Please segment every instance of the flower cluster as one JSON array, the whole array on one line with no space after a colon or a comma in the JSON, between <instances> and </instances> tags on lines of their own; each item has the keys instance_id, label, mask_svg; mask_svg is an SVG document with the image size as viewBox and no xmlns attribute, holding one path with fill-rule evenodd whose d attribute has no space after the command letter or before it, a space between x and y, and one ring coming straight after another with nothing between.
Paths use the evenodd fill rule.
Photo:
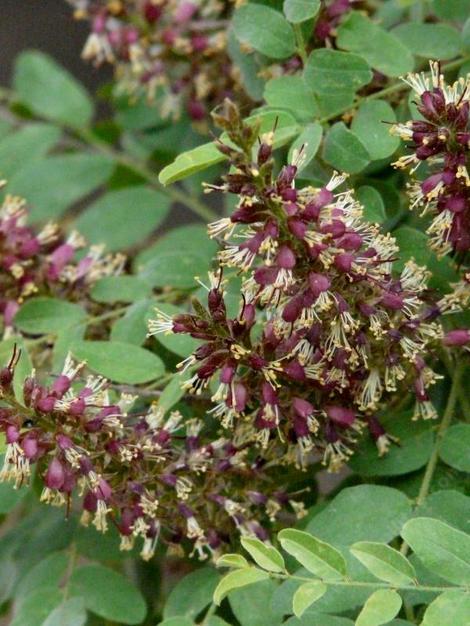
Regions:
<instances>
[{"instance_id":1,"label":"flower cluster","mask_svg":"<svg viewBox=\"0 0 470 626\"><path fill-rule=\"evenodd\" d=\"M399 274L392 267L399 251L393 238L362 218L362 209L350 191L336 191L346 178L336 174L324 188L295 188L297 165L286 165L276 176L273 171L272 134L262 137L257 148L258 128L243 124L235 107L227 102L223 113L213 116L231 139L231 145L218 144L233 168L220 187L208 186L207 191L217 190L239 196L234 214L209 226L210 236L223 238L224 245L218 257L219 270L212 275L207 310L197 303L194 313L170 318L160 314L150 327L151 333L164 332L187 333L203 342L183 366L196 368L186 387L198 394L216 377L221 384L211 398L216 405L213 411L225 428L233 430L234 440L255 445L268 452L282 449L283 461L305 468L315 450L323 453L324 462L334 471L351 455L355 442L364 429L368 429L383 454L391 442L376 417L383 403L411 388L416 398L415 419L437 417L427 391L438 377L428 364L434 346L443 337L438 318L444 312L457 309L468 290L457 291L438 302L432 301L426 287L427 271L410 260ZM224 301L224 285L234 271L243 277L241 310L235 319L228 318Z\"/></svg>"},{"instance_id":2,"label":"flower cluster","mask_svg":"<svg viewBox=\"0 0 470 626\"><path fill-rule=\"evenodd\" d=\"M7 195L0 209L0 311L5 329L10 329L13 324L13 318L22 302L31 295L54 295L73 300L79 300L86 296L91 284L100 278L122 272L125 258L121 255L104 255L104 246L91 246L79 262L74 259L76 251L85 247L85 240L75 232L66 238L56 224L49 223L39 233L27 224L27 208L24 199Z\"/></svg>"},{"instance_id":3,"label":"flower cluster","mask_svg":"<svg viewBox=\"0 0 470 626\"><path fill-rule=\"evenodd\" d=\"M26 379L23 386L24 405L17 402L12 387L17 352L9 364L0 371L0 388L2 400L0 411L0 431L5 434L7 445L3 468L0 472L0 481L11 480L18 487L30 480L33 465L37 467L36 476L43 484L41 500L54 505L72 507L76 494L84 525L90 523L104 533L112 522L121 534L121 549L132 549L136 539L143 540L141 556L145 559L152 558L160 536L167 543L177 545L189 543L201 559L219 552L222 545L230 543L234 532L266 539L265 524L276 519L282 508L302 514L301 504L291 500L279 486L279 476L275 483L245 446L236 444L228 439L203 436L202 422L192 419L183 423L182 415L176 411L166 417L156 404L148 410L127 414L137 398L127 395L114 398L105 378L81 375L84 364L76 364L68 356L63 370L49 386L42 385L33 377Z\"/></svg>"},{"instance_id":4,"label":"flower cluster","mask_svg":"<svg viewBox=\"0 0 470 626\"><path fill-rule=\"evenodd\" d=\"M431 62L431 74L410 74L405 80L419 97L418 110L422 117L402 124L393 125L391 132L398 135L407 142L411 142L413 153L398 160L394 165L399 168L410 168L414 173L422 162L426 162L428 168L424 180L413 182L409 187L411 208L420 207L424 213L429 213L432 218L428 231L431 247L441 254L452 252L465 253L470 249L470 179L467 168L470 142L470 79L461 78L452 85L447 85L437 62Z\"/></svg>"},{"instance_id":5,"label":"flower cluster","mask_svg":"<svg viewBox=\"0 0 470 626\"><path fill-rule=\"evenodd\" d=\"M238 88L237 75L226 52L226 20L228 12L233 3L229 0L68 0L75 8L76 18L90 20L92 31L83 51L83 57L99 63L108 62L116 65L118 83L124 92L134 95L145 94L152 99L161 96L161 111L163 116L178 116L184 107L193 121L205 119L209 111L227 95L234 94Z\"/></svg>"}]
</instances>

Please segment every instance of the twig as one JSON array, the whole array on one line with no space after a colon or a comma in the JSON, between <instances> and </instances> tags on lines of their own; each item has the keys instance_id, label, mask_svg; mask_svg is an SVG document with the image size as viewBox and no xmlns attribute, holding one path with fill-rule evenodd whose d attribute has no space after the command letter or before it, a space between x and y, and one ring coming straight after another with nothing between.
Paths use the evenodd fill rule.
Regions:
<instances>
[{"instance_id":1,"label":"twig","mask_svg":"<svg viewBox=\"0 0 470 626\"><path fill-rule=\"evenodd\" d=\"M436 438L432 452L427 464L418 495L415 502L415 508L421 507L429 493L432 481L439 457L439 452L442 440L451 423L458 397L458 392L461 378L464 369L461 364L455 370L450 391L449 396L443 418L437 431ZM409 552L409 546L403 541L400 551L404 556Z\"/></svg>"}]
</instances>

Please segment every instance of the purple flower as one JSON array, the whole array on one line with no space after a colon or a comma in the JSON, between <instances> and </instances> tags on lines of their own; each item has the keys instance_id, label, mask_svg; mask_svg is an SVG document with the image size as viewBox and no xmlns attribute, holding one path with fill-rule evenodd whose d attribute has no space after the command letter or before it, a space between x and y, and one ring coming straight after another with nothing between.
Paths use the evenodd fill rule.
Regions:
<instances>
[{"instance_id":1,"label":"purple flower","mask_svg":"<svg viewBox=\"0 0 470 626\"><path fill-rule=\"evenodd\" d=\"M406 81L419 97L418 109L425 120L414 120L392 126L391 132L411 144L413 153L400 158L394 165L399 168L407 168L412 166L412 173L418 168L421 162L426 161L431 173L423 182L412 182L409 191L411 208L419 207L433 218L427 232L430 238L430 246L440 254L445 254L451 251L465 253L470 249L470 179L467 169L470 134L470 82L462 79L451 85L446 85L438 63L431 61L431 76L420 74L409 74Z\"/></svg>"},{"instance_id":2,"label":"purple flower","mask_svg":"<svg viewBox=\"0 0 470 626\"><path fill-rule=\"evenodd\" d=\"M361 218L362 208L350 190L339 190L347 177L335 174L327 185L319 189L296 187L297 167L289 163L276 175L270 152L272 135L264 136L257 145L256 129L243 123L235 106L227 102L224 110L213 117L229 134L233 144L220 147L233 167L220 185L207 188L238 196L234 214L209 226L210 235L225 238L218 258L220 267L232 269L243 277L239 315L229 318L224 302L224 288L218 271L212 276L206 313L199 304L195 312L171 319L161 316L149 325L151 332L183 332L204 342L181 366L195 368L191 378L184 385L185 390L202 395L213 377L220 381L211 412L235 440L260 450L261 457L274 449L284 462L304 469L318 452L333 471L351 456L357 439L371 423L371 417L396 394L403 394L412 386L416 399L415 417L437 417L427 390L439 378L425 362L444 335L436 318L452 306L444 301L430 303L427 288L428 271L409 261L399 276L392 275L392 264L399 252L395 240ZM383 437L379 445L382 452L387 444ZM245 319L249 307L249 324Z\"/></svg>"}]
</instances>

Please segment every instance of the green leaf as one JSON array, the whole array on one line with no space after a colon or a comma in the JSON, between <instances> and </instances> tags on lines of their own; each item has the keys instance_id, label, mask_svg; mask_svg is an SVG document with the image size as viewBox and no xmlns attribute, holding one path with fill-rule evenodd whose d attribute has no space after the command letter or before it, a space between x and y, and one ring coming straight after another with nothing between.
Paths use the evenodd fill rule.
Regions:
<instances>
[{"instance_id":1,"label":"green leaf","mask_svg":"<svg viewBox=\"0 0 470 626\"><path fill-rule=\"evenodd\" d=\"M285 529L278 534L278 538L284 550L293 556L309 571L326 580L336 580L346 577L346 563L341 553L332 546L305 532L293 529Z\"/></svg>"},{"instance_id":2,"label":"green leaf","mask_svg":"<svg viewBox=\"0 0 470 626\"><path fill-rule=\"evenodd\" d=\"M155 287L161 287L170 286L174 289L187 289L197 286L194 277L198 276L204 281L218 247L217 243L208 238L206 228L198 225L189 225L172 230L159 240L142 254L137 257L136 269L141 277Z\"/></svg>"},{"instance_id":3,"label":"green leaf","mask_svg":"<svg viewBox=\"0 0 470 626\"><path fill-rule=\"evenodd\" d=\"M159 175L160 182L164 185L168 185L198 172L206 169L224 160L225 156L218 150L213 142L202 145L178 155L172 163L162 169Z\"/></svg>"},{"instance_id":4,"label":"green leaf","mask_svg":"<svg viewBox=\"0 0 470 626\"><path fill-rule=\"evenodd\" d=\"M429 248L427 235L421 231L409 226L403 226L394 231L394 236L400 249L400 259L397 265L397 269L401 270L407 260L412 258L420 265L428 265L432 253Z\"/></svg>"},{"instance_id":5,"label":"green leaf","mask_svg":"<svg viewBox=\"0 0 470 626\"><path fill-rule=\"evenodd\" d=\"M10 555L6 549L2 553L2 566L0 570L0 603L3 605L7 600L11 598L12 592L16 582L19 571L19 566L11 554Z\"/></svg>"},{"instance_id":6,"label":"green leaf","mask_svg":"<svg viewBox=\"0 0 470 626\"><path fill-rule=\"evenodd\" d=\"M177 616L166 619L161 622L159 622L158 626L195 626L193 620L187 617L181 616Z\"/></svg>"},{"instance_id":7,"label":"green leaf","mask_svg":"<svg viewBox=\"0 0 470 626\"><path fill-rule=\"evenodd\" d=\"M339 617L322 613L313 613L312 611L308 611L302 618L292 617L283 623L283 626L353 626L353 622L349 619L343 617Z\"/></svg>"},{"instance_id":8,"label":"green leaf","mask_svg":"<svg viewBox=\"0 0 470 626\"><path fill-rule=\"evenodd\" d=\"M245 568L249 566L248 561L241 555L234 553L231 553L220 556L216 564L218 568L219 567L241 568Z\"/></svg>"},{"instance_id":9,"label":"green leaf","mask_svg":"<svg viewBox=\"0 0 470 626\"><path fill-rule=\"evenodd\" d=\"M149 297L152 293L151 287L144 281L138 277L130 275L125 275L121 276L110 276L101 279L94 284L90 292L91 298L98 302L107 303L129 303L141 300Z\"/></svg>"},{"instance_id":10,"label":"green leaf","mask_svg":"<svg viewBox=\"0 0 470 626\"><path fill-rule=\"evenodd\" d=\"M8 135L12 129L12 124L6 120L0 119L0 139L2 139Z\"/></svg>"},{"instance_id":11,"label":"green leaf","mask_svg":"<svg viewBox=\"0 0 470 626\"><path fill-rule=\"evenodd\" d=\"M274 59L284 59L294 54L296 50L295 37L292 28L280 12L263 5L247 3L241 6L235 13L233 19L233 30L238 40L267 56Z\"/></svg>"},{"instance_id":12,"label":"green leaf","mask_svg":"<svg viewBox=\"0 0 470 626\"><path fill-rule=\"evenodd\" d=\"M26 301L21 307L17 313L14 319L15 326L24 332L37 335L49 333L55 333L81 323L86 319L86 312L80 305L63 300L46 297L36 297Z\"/></svg>"},{"instance_id":13,"label":"green leaf","mask_svg":"<svg viewBox=\"0 0 470 626\"><path fill-rule=\"evenodd\" d=\"M271 604L271 600L278 587L278 583L272 579L266 579L249 586L237 589L231 592L228 598L231 609L238 623L246 626L281 626L282 619L282 615L272 610Z\"/></svg>"},{"instance_id":14,"label":"green leaf","mask_svg":"<svg viewBox=\"0 0 470 626\"><path fill-rule=\"evenodd\" d=\"M380 626L387 623L395 617L400 610L402 604L402 600L399 594L395 591L387 589L381 589L373 593L369 598L360 613L355 623L355 626Z\"/></svg>"},{"instance_id":15,"label":"green leaf","mask_svg":"<svg viewBox=\"0 0 470 626\"><path fill-rule=\"evenodd\" d=\"M55 337L53 351L52 368L52 372L60 372L62 369L69 351L70 346L73 341L79 340L84 338L86 331L86 324L82 324L60 331Z\"/></svg>"},{"instance_id":16,"label":"green leaf","mask_svg":"<svg viewBox=\"0 0 470 626\"><path fill-rule=\"evenodd\" d=\"M15 590L15 598L19 599L25 597L36 590L42 587L53 587L59 585L66 571L69 559L65 552L53 552L30 569L20 580Z\"/></svg>"},{"instance_id":17,"label":"green leaf","mask_svg":"<svg viewBox=\"0 0 470 626\"><path fill-rule=\"evenodd\" d=\"M399 259L395 264L397 270L400 271L408 259L412 258L420 265L425 265L431 271L432 275L428 285L431 288L439 289L445 291L449 291L449 285L458 281L458 273L448 257L437 258L436 254L430 249L429 245L428 236L421 230L408 226L402 226L393 232L400 249Z\"/></svg>"},{"instance_id":18,"label":"green leaf","mask_svg":"<svg viewBox=\"0 0 470 626\"><path fill-rule=\"evenodd\" d=\"M185 391L182 387L184 380L180 374L174 374L171 380L163 389L159 398L158 404L162 409L165 412L171 409L184 396Z\"/></svg>"},{"instance_id":19,"label":"green leaf","mask_svg":"<svg viewBox=\"0 0 470 626\"><path fill-rule=\"evenodd\" d=\"M124 624L139 624L144 620L147 611L144 599L136 587L122 575L101 565L86 565L78 568L72 574L70 581L70 595L83 598L86 608L102 618Z\"/></svg>"},{"instance_id":20,"label":"green leaf","mask_svg":"<svg viewBox=\"0 0 470 626\"><path fill-rule=\"evenodd\" d=\"M470 611L470 594L457 591L447 591L436 598L426 609L421 626L468 626Z\"/></svg>"},{"instance_id":21,"label":"green leaf","mask_svg":"<svg viewBox=\"0 0 470 626\"><path fill-rule=\"evenodd\" d=\"M413 22L409 22L398 26L391 31L411 52L420 57L444 60L452 59L460 53L460 35L458 31L450 26L445 24L434 24Z\"/></svg>"},{"instance_id":22,"label":"green leaf","mask_svg":"<svg viewBox=\"0 0 470 626\"><path fill-rule=\"evenodd\" d=\"M53 125L42 123L31 123L8 135L0 141L0 174L2 178L9 179L21 168L29 163L44 157L60 138L61 133L59 129Z\"/></svg>"},{"instance_id":23,"label":"green leaf","mask_svg":"<svg viewBox=\"0 0 470 626\"><path fill-rule=\"evenodd\" d=\"M117 562L132 558L139 558L139 546L137 545L130 551L124 551L120 550L121 536L117 528L113 526L105 533L97 533L95 528L91 526L86 527L79 524L73 538L76 544L78 553L89 559L102 562L107 561Z\"/></svg>"},{"instance_id":24,"label":"green leaf","mask_svg":"<svg viewBox=\"0 0 470 626\"><path fill-rule=\"evenodd\" d=\"M353 11L347 16L338 29L338 34L336 42L339 47L358 54L364 58L372 67L388 76L396 77L413 70L414 64L413 55L403 43L396 37L382 28L367 17L358 12Z\"/></svg>"},{"instance_id":25,"label":"green leaf","mask_svg":"<svg viewBox=\"0 0 470 626\"><path fill-rule=\"evenodd\" d=\"M113 171L114 165L111 160L100 155L80 153L51 156L28 164L22 168L12 178L9 185L9 192L19 195L28 199L28 204L31 208L30 212L31 220L36 221L47 220L57 218L74 203L86 196L108 179Z\"/></svg>"},{"instance_id":26,"label":"green leaf","mask_svg":"<svg viewBox=\"0 0 470 626\"><path fill-rule=\"evenodd\" d=\"M350 549L352 554L376 577L397 586L413 584L416 575L413 567L405 556L396 550L385 544L366 541L353 544Z\"/></svg>"},{"instance_id":27,"label":"green leaf","mask_svg":"<svg viewBox=\"0 0 470 626\"><path fill-rule=\"evenodd\" d=\"M65 601L57 607L54 610L46 619L41 626L84 626L87 620L87 615L82 598L72 598Z\"/></svg>"},{"instance_id":28,"label":"green leaf","mask_svg":"<svg viewBox=\"0 0 470 626\"><path fill-rule=\"evenodd\" d=\"M143 186L135 186L108 193L95 202L84 211L74 225L81 234L92 244L104 243L107 250L119 251L139 244L157 228L167 215L170 207L170 200L166 195Z\"/></svg>"},{"instance_id":29,"label":"green leaf","mask_svg":"<svg viewBox=\"0 0 470 626\"><path fill-rule=\"evenodd\" d=\"M57 588L47 587L43 587L33 591L22 599L22 601L13 619L10 623L10 626L30 626L38 624L41 625L48 616L61 602L63 597L61 591Z\"/></svg>"},{"instance_id":30,"label":"green leaf","mask_svg":"<svg viewBox=\"0 0 470 626\"><path fill-rule=\"evenodd\" d=\"M254 55L247 55L242 49L241 45L234 35L233 31L230 27L228 31L227 51L234 65L240 73L243 86L248 95L255 101L262 101L264 86L265 82L259 75L260 68Z\"/></svg>"},{"instance_id":31,"label":"green leaf","mask_svg":"<svg viewBox=\"0 0 470 626\"><path fill-rule=\"evenodd\" d=\"M310 55L304 68L304 79L311 90L318 94L326 94L350 92L354 93L372 80L372 72L365 60L360 56L348 52L326 49L316 49Z\"/></svg>"},{"instance_id":32,"label":"green leaf","mask_svg":"<svg viewBox=\"0 0 470 626\"><path fill-rule=\"evenodd\" d=\"M215 604L220 605L224 597L233 590L264 580L268 579L269 575L263 571L253 567L248 567L250 568L241 569L231 572L224 577L219 583L213 594L213 600Z\"/></svg>"},{"instance_id":33,"label":"green leaf","mask_svg":"<svg viewBox=\"0 0 470 626\"><path fill-rule=\"evenodd\" d=\"M467 54L470 50L470 16L466 21L463 27L461 35L462 43L464 50Z\"/></svg>"},{"instance_id":34,"label":"green leaf","mask_svg":"<svg viewBox=\"0 0 470 626\"><path fill-rule=\"evenodd\" d=\"M396 116L394 111L388 103L382 100L371 100L363 103L359 108L352 122L351 129L360 140L368 152L372 160L376 160L388 158L396 151L400 144L400 139L391 135L389 131L391 123L396 122Z\"/></svg>"},{"instance_id":35,"label":"green leaf","mask_svg":"<svg viewBox=\"0 0 470 626\"><path fill-rule=\"evenodd\" d=\"M363 605L370 594L371 590L365 587L360 587L350 584L344 586L340 586L327 584L328 591L316 602L315 606L308 610L304 616L304 620L312 615L321 614L342 614L346 611L350 611L355 610ZM301 585L300 581L294 580L290 580L282 583L278 588L272 599L273 608L284 613L292 613L292 598L296 590ZM351 578L370 581L370 575L364 571L364 567L348 554L352 563L348 563L348 568ZM301 569L297 572L299 576L306 577L308 576L307 570ZM318 626L324 626L323 622L319 621Z\"/></svg>"},{"instance_id":36,"label":"green leaf","mask_svg":"<svg viewBox=\"0 0 470 626\"><path fill-rule=\"evenodd\" d=\"M298 161L298 173L300 174L313 159L317 152L321 142L323 130L321 125L317 122L306 125L301 133L292 144L289 149L289 162Z\"/></svg>"},{"instance_id":37,"label":"green leaf","mask_svg":"<svg viewBox=\"0 0 470 626\"><path fill-rule=\"evenodd\" d=\"M313 18L316 16L320 8L320 0L284 0L283 9L285 15L289 22L294 23L300 23Z\"/></svg>"},{"instance_id":38,"label":"green leaf","mask_svg":"<svg viewBox=\"0 0 470 626\"><path fill-rule=\"evenodd\" d=\"M314 581L302 584L296 591L293 597L293 611L296 617L300 618L309 607L326 593L327 587L322 581Z\"/></svg>"},{"instance_id":39,"label":"green leaf","mask_svg":"<svg viewBox=\"0 0 470 626\"><path fill-rule=\"evenodd\" d=\"M443 437L439 450L439 455L445 463L458 470L464 472L470 472L470 424L457 424L450 427Z\"/></svg>"},{"instance_id":40,"label":"green leaf","mask_svg":"<svg viewBox=\"0 0 470 626\"><path fill-rule=\"evenodd\" d=\"M168 185L205 169L228 158L218 150L213 141L178 155L176 159L169 165L162 169L159 175L160 182L164 185ZM268 110L254 114L244 120L247 124L260 122L260 134L271 131L275 128L273 145L275 149L284 145L297 135L299 131L299 126L293 116L286 111L278 110ZM227 143L227 137L224 132L219 139Z\"/></svg>"},{"instance_id":41,"label":"green leaf","mask_svg":"<svg viewBox=\"0 0 470 626\"><path fill-rule=\"evenodd\" d=\"M270 79L266 84L264 92L264 98L269 105L281 109L287 109L296 116L299 120L310 120L317 114L318 110L313 92L300 76L293 75L287 76Z\"/></svg>"},{"instance_id":42,"label":"green leaf","mask_svg":"<svg viewBox=\"0 0 470 626\"><path fill-rule=\"evenodd\" d=\"M26 51L19 55L16 62L13 83L21 101L25 104L35 113L41 116L75 128L88 126L93 115L93 104L90 97L82 85L75 80L65 69L44 53L36 51Z\"/></svg>"},{"instance_id":43,"label":"green leaf","mask_svg":"<svg viewBox=\"0 0 470 626\"><path fill-rule=\"evenodd\" d=\"M359 202L363 205L364 209L363 215L366 220L373 223L381 223L386 220L385 206L381 195L375 188L365 185L360 187L356 191L356 196Z\"/></svg>"},{"instance_id":44,"label":"green leaf","mask_svg":"<svg viewBox=\"0 0 470 626\"><path fill-rule=\"evenodd\" d=\"M319 513L308 523L306 530L323 540L334 544L347 546L359 541L367 540L387 543L399 534L400 530L411 514L411 506L407 497L398 490L383 486L375 485L359 485L354 487L345 488Z\"/></svg>"},{"instance_id":45,"label":"green leaf","mask_svg":"<svg viewBox=\"0 0 470 626\"><path fill-rule=\"evenodd\" d=\"M182 357L187 357L200 345L200 341L194 339L188 335L177 333L168 333L170 334L160 333L154 338L168 350ZM162 303L158 302L156 306L151 308L148 314L148 318L151 319L155 318L158 314L156 311L160 311L169 316L174 316L182 313L183 311L174 305L167 303Z\"/></svg>"},{"instance_id":46,"label":"green leaf","mask_svg":"<svg viewBox=\"0 0 470 626\"><path fill-rule=\"evenodd\" d=\"M255 538L245 537L241 537L241 543L243 547L260 567L268 571L275 572L285 572L285 565L283 557L278 550L271 546L270 546Z\"/></svg>"},{"instance_id":47,"label":"green leaf","mask_svg":"<svg viewBox=\"0 0 470 626\"><path fill-rule=\"evenodd\" d=\"M114 342L121 342L134 344L140 346L145 342L148 330L147 326L148 314L150 307L151 299L145 299L134 303L134 304L128 307L123 317L119 318L112 326L110 339Z\"/></svg>"},{"instance_id":48,"label":"green leaf","mask_svg":"<svg viewBox=\"0 0 470 626\"><path fill-rule=\"evenodd\" d=\"M317 102L321 116L326 118L329 120L340 115L343 115L346 110L354 108L354 94L352 91L342 92L332 92L328 94L317 94Z\"/></svg>"},{"instance_id":49,"label":"green leaf","mask_svg":"<svg viewBox=\"0 0 470 626\"><path fill-rule=\"evenodd\" d=\"M163 614L164 619L179 615L194 618L207 606L212 603L212 597L216 587L220 579L219 573L214 569L209 567L205 567L192 572L184 577L174 586L169 595L166 602Z\"/></svg>"},{"instance_id":50,"label":"green leaf","mask_svg":"<svg viewBox=\"0 0 470 626\"><path fill-rule=\"evenodd\" d=\"M71 343L71 351L77 359L86 361L88 367L95 372L117 383L140 384L156 379L164 373L164 364L158 356L149 351L135 345L113 341L79 341Z\"/></svg>"},{"instance_id":51,"label":"green leaf","mask_svg":"<svg viewBox=\"0 0 470 626\"><path fill-rule=\"evenodd\" d=\"M432 7L436 15L441 18L456 21L462 21L466 19L470 13L470 0L432 0Z\"/></svg>"},{"instance_id":52,"label":"green leaf","mask_svg":"<svg viewBox=\"0 0 470 626\"><path fill-rule=\"evenodd\" d=\"M429 518L416 518L408 521L404 526L401 532L403 538L422 562L424 566L444 579L456 584L470 585L470 536L440 521Z\"/></svg>"},{"instance_id":53,"label":"green leaf","mask_svg":"<svg viewBox=\"0 0 470 626\"><path fill-rule=\"evenodd\" d=\"M387 433L398 439L398 445L392 444L388 452L380 458L375 444L370 437L366 435L359 444L357 452L348 464L354 471L364 476L389 476L400 475L417 470L426 464L432 452L434 442L433 425L427 421L413 422L411 412L407 411L401 414L393 414L382 419L381 422Z\"/></svg>"},{"instance_id":54,"label":"green leaf","mask_svg":"<svg viewBox=\"0 0 470 626\"><path fill-rule=\"evenodd\" d=\"M429 517L438 519L449 524L458 529L468 533L470 532L470 497L452 489L437 491L429 495L421 506L417 508L416 512L419 517Z\"/></svg>"},{"instance_id":55,"label":"green leaf","mask_svg":"<svg viewBox=\"0 0 470 626\"><path fill-rule=\"evenodd\" d=\"M370 162L370 157L368 152L358 137L346 127L343 122L338 122L331 127L328 132L325 139L323 151L323 159L329 164L341 171L352 173L357 173L364 169Z\"/></svg>"}]
</instances>

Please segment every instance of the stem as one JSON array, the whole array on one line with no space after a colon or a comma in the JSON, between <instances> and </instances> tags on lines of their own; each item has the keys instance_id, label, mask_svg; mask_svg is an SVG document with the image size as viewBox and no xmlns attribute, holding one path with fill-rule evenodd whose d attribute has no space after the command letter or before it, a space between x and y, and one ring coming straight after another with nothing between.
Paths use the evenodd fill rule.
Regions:
<instances>
[{"instance_id":1,"label":"stem","mask_svg":"<svg viewBox=\"0 0 470 626\"><path fill-rule=\"evenodd\" d=\"M390 583L382 582L346 581L340 581L324 580L320 578L305 577L292 574L273 573L269 572L270 577L286 580L297 580L303 582L310 582L318 580L324 583L325 585L341 587L357 587L375 589L379 588L388 589L397 589L397 585L394 585ZM416 584L414 585L400 585L398 589L402 591L417 591L442 593L446 591L462 589L466 591L468 587L462 586L433 586Z\"/></svg>"},{"instance_id":2,"label":"stem","mask_svg":"<svg viewBox=\"0 0 470 626\"><path fill-rule=\"evenodd\" d=\"M466 421L470 421L470 401L467 396L464 389L459 385L458 393L458 397L459 403L463 412L465 422ZM452 376L453 370L452 362L447 353L446 350L443 350L440 357L446 368L449 374Z\"/></svg>"},{"instance_id":3,"label":"stem","mask_svg":"<svg viewBox=\"0 0 470 626\"><path fill-rule=\"evenodd\" d=\"M293 24L293 28L295 36L297 48L298 53L301 58L303 66L305 66L307 59L307 53L304 39L302 31L300 24Z\"/></svg>"},{"instance_id":4,"label":"stem","mask_svg":"<svg viewBox=\"0 0 470 626\"><path fill-rule=\"evenodd\" d=\"M210 618L211 617L215 614L217 607L215 603L213 601L210 606L205 615L203 620L200 625L201 626L206 626Z\"/></svg>"},{"instance_id":5,"label":"stem","mask_svg":"<svg viewBox=\"0 0 470 626\"><path fill-rule=\"evenodd\" d=\"M65 602L68 598L70 589L70 582L76 563L78 555L77 548L75 542L70 545L70 552L68 564L67 569L65 576L65 581L63 589L63 598Z\"/></svg>"},{"instance_id":6,"label":"stem","mask_svg":"<svg viewBox=\"0 0 470 626\"><path fill-rule=\"evenodd\" d=\"M115 318L126 312L130 306L124 306L119 308L118 308L98 316L89 316L78 325L94 325L106 320Z\"/></svg>"},{"instance_id":7,"label":"stem","mask_svg":"<svg viewBox=\"0 0 470 626\"><path fill-rule=\"evenodd\" d=\"M420 507L424 502L429 492L434 474L439 458L439 452L442 440L452 420L459 393L460 382L464 369L463 365L459 365L455 370L445 412L437 432L436 438L432 452L427 464L420 488L415 504L415 508ZM409 546L403 541L400 551L404 556L409 552Z\"/></svg>"},{"instance_id":8,"label":"stem","mask_svg":"<svg viewBox=\"0 0 470 626\"><path fill-rule=\"evenodd\" d=\"M439 456L439 451L443 437L451 423L458 396L458 391L460 384L460 380L463 373L463 367L459 366L455 371L447 404L442 421L437 432L436 439L432 453L427 465L419 493L416 502L417 507L421 506L426 498L429 492L432 480Z\"/></svg>"},{"instance_id":9,"label":"stem","mask_svg":"<svg viewBox=\"0 0 470 626\"><path fill-rule=\"evenodd\" d=\"M408 602L404 601L403 606L405 613L406 619L412 623L415 623L415 616L414 609L413 605L409 604Z\"/></svg>"},{"instance_id":10,"label":"stem","mask_svg":"<svg viewBox=\"0 0 470 626\"><path fill-rule=\"evenodd\" d=\"M156 390L141 388L134 385L114 384L109 385L117 391L125 393L135 394L139 394L140 397L156 398L163 393L159 390Z\"/></svg>"},{"instance_id":11,"label":"stem","mask_svg":"<svg viewBox=\"0 0 470 626\"><path fill-rule=\"evenodd\" d=\"M156 174L144 163L139 163L125 153L120 151L104 141L100 139L89 129L77 129L68 127L65 129L75 134L85 143L91 146L97 151L136 173L147 181L149 185L168 196L174 201L182 204L205 221L212 221L217 218L217 214L196 198L189 197L189 194L175 187L166 187L161 184Z\"/></svg>"}]
</instances>

